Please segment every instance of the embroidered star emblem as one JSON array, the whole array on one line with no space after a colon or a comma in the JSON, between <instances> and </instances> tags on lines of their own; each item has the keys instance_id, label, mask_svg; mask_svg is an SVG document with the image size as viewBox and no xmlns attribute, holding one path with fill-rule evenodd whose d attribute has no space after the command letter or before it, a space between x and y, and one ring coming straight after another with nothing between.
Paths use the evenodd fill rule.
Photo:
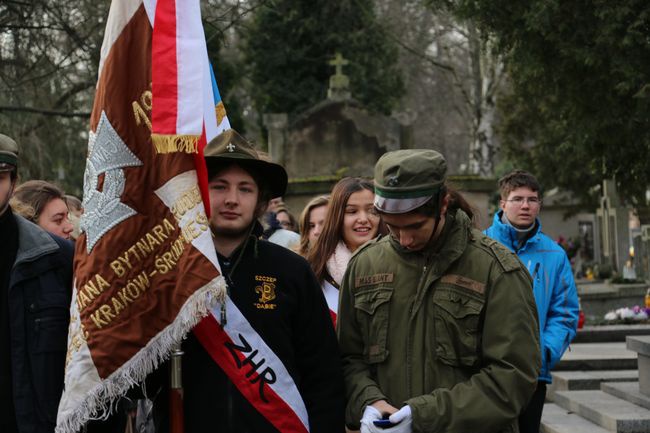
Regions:
<instances>
[{"instance_id":1,"label":"embroidered star emblem","mask_svg":"<svg viewBox=\"0 0 650 433\"><path fill-rule=\"evenodd\" d=\"M96 243L109 231L121 222L138 213L120 201L125 185L125 177L122 169L126 167L133 167L144 165L132 152L120 137L111 124L104 111L102 111L96 132L90 131L88 147L89 151L84 176L84 193L83 204L84 212L80 220L80 229L86 233L86 246L89 254ZM104 179L102 190L98 191L99 177L103 173Z\"/></svg>"},{"instance_id":2,"label":"embroidered star emblem","mask_svg":"<svg viewBox=\"0 0 650 433\"><path fill-rule=\"evenodd\" d=\"M231 143L229 143L226 147L230 153L234 152L234 151L236 147Z\"/></svg>"}]
</instances>

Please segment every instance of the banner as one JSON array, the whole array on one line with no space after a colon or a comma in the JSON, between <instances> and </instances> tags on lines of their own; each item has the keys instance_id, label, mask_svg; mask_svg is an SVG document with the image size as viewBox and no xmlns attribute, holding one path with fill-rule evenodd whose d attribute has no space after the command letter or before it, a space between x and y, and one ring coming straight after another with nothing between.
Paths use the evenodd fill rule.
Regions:
<instances>
[{"instance_id":1,"label":"banner","mask_svg":"<svg viewBox=\"0 0 650 433\"><path fill-rule=\"evenodd\" d=\"M65 377L65 389L60 403L56 432L76 432L90 419L101 417L110 411L111 404L133 385L139 383L165 359L171 350L208 312L212 304L225 301L225 285L220 271L202 198L206 195L207 176L202 153L204 144L229 125L224 111L218 120L219 110L212 88L212 79L202 27L198 0L114 0L111 5L102 49L98 81L90 124L81 223L82 235L77 239L74 264L74 283ZM163 16L161 25L174 27L174 50L163 53L176 59L171 70L152 72L153 17ZM157 67L164 64L153 54L153 64ZM152 133L160 138L152 141Z\"/></svg>"}]
</instances>

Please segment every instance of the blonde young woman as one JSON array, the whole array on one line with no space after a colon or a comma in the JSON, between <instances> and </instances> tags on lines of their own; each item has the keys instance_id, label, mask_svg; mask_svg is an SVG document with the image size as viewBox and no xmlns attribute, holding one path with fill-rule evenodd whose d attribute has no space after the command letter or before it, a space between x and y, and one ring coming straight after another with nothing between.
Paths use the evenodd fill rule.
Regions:
<instances>
[{"instance_id":1,"label":"blonde young woman","mask_svg":"<svg viewBox=\"0 0 650 433\"><path fill-rule=\"evenodd\" d=\"M301 213L299 223L300 245L298 253L306 258L311 247L315 245L316 241L322 230L331 197L324 195L316 197L309 201Z\"/></svg>"},{"instance_id":2,"label":"blonde young woman","mask_svg":"<svg viewBox=\"0 0 650 433\"><path fill-rule=\"evenodd\" d=\"M374 207L374 191L372 182L359 178L344 178L335 185L332 191L329 208L324 223L322 231L318 237L315 244L308 253L307 258L322 287L334 325L336 325L339 286L348 263L352 255L361 245L377 236L379 232L381 221Z\"/></svg>"},{"instance_id":3,"label":"blonde young woman","mask_svg":"<svg viewBox=\"0 0 650 433\"><path fill-rule=\"evenodd\" d=\"M65 194L59 187L51 183L41 180L30 180L18 186L15 191L13 197L10 202L11 206L22 216L28 220L38 225L45 230L64 239L70 239L74 228L69 219L69 212L68 207L65 201Z\"/></svg>"}]
</instances>

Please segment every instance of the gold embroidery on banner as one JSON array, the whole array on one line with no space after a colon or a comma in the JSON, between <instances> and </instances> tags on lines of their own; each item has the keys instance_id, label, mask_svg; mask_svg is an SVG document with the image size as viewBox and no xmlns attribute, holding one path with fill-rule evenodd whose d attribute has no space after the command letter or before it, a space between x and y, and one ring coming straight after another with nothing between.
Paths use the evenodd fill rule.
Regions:
<instances>
[{"instance_id":1,"label":"gold embroidery on banner","mask_svg":"<svg viewBox=\"0 0 650 433\"><path fill-rule=\"evenodd\" d=\"M116 291L114 295L110 298L108 302L100 306L89 315L95 326L100 329L110 324L113 320L117 318L124 309L142 295L150 286L150 281L146 269L127 282L125 286Z\"/></svg>"},{"instance_id":2,"label":"gold embroidery on banner","mask_svg":"<svg viewBox=\"0 0 650 433\"><path fill-rule=\"evenodd\" d=\"M150 90L146 90L141 96L140 101L133 101L132 104L133 111L136 123L139 127L143 122L147 128L151 131L152 127L151 121L147 112L151 113L152 103L152 93Z\"/></svg>"},{"instance_id":3,"label":"gold embroidery on banner","mask_svg":"<svg viewBox=\"0 0 650 433\"><path fill-rule=\"evenodd\" d=\"M272 277L256 275L255 278L256 281L261 282L261 284L255 288L255 292L260 295L258 302L254 305L259 309L275 309L278 305L270 302L276 299L275 287L276 278Z\"/></svg>"},{"instance_id":4,"label":"gold embroidery on banner","mask_svg":"<svg viewBox=\"0 0 650 433\"><path fill-rule=\"evenodd\" d=\"M215 106L215 110L217 121L217 125L218 127L226 116L226 111L222 100Z\"/></svg>"},{"instance_id":5,"label":"gold embroidery on banner","mask_svg":"<svg viewBox=\"0 0 650 433\"><path fill-rule=\"evenodd\" d=\"M366 276L359 277L355 279L355 288L378 284L383 283L392 283L394 279L394 273L383 273L381 274L377 274Z\"/></svg>"},{"instance_id":6,"label":"gold embroidery on banner","mask_svg":"<svg viewBox=\"0 0 650 433\"><path fill-rule=\"evenodd\" d=\"M483 294L485 290L485 284L468 278L460 275L450 274L442 277L440 282L444 283L456 285L470 290L478 293Z\"/></svg>"},{"instance_id":7,"label":"gold embroidery on banner","mask_svg":"<svg viewBox=\"0 0 650 433\"><path fill-rule=\"evenodd\" d=\"M82 345L87 341L88 333L85 329L83 323L81 323L78 315L73 315L70 320L69 329L69 335L70 335L67 353L66 356L65 367L66 369L73 355L79 351Z\"/></svg>"},{"instance_id":8,"label":"gold embroidery on banner","mask_svg":"<svg viewBox=\"0 0 650 433\"><path fill-rule=\"evenodd\" d=\"M71 336L70 348L72 353L80 347L81 342L87 339L88 333L82 326L90 326L90 330L104 329L126 319L122 315L126 315L131 305L143 301L144 295L156 282L157 275L163 275L174 270L185 255L191 242L209 230L209 221L201 205L202 200L199 188L195 185L184 190L178 199L169 207L174 218L163 218L160 222L149 229L142 237L107 260L108 268L101 274L95 274L78 289L76 301L82 322L81 326L83 334ZM115 281L116 277L122 279L119 283ZM269 308L275 308L275 304L269 304ZM174 225L175 220L180 224Z\"/></svg>"}]
</instances>

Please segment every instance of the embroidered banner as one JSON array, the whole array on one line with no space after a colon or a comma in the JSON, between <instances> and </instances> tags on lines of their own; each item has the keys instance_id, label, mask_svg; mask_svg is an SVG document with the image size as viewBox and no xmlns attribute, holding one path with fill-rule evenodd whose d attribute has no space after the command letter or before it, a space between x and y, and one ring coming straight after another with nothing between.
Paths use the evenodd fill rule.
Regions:
<instances>
[{"instance_id":1,"label":"embroidered banner","mask_svg":"<svg viewBox=\"0 0 650 433\"><path fill-rule=\"evenodd\" d=\"M220 305L215 306L207 317L192 330L205 349L226 374L246 399L272 424L282 433L309 433L308 415L305 405L294 381L282 362L250 324L230 298L226 298L227 323L223 328L220 324Z\"/></svg>"},{"instance_id":2,"label":"embroidered banner","mask_svg":"<svg viewBox=\"0 0 650 433\"><path fill-rule=\"evenodd\" d=\"M200 136L193 154L180 151L163 153L152 144L152 104L173 104L172 100L158 99L152 92L152 23L158 7L154 0L114 0L111 5L101 54L100 69L90 126L81 225L83 232L76 244L74 267L75 272L64 389L57 420L57 432L77 432L87 420L104 415L113 401L142 380L164 359L174 345L207 314L211 303L224 299L225 285L221 276L202 198L206 193L206 172L201 147L219 131L205 40L197 40L197 34L203 34L200 18L199 0L182 1L183 19L189 20L176 28L194 27L190 43L194 57L185 56L186 44L181 30L176 35L176 59L186 77L190 77L201 105L177 101L175 106L167 109L176 113L178 121L172 134L185 134L177 126L188 119L191 134ZM169 9L171 0L158 0L158 6ZM179 87L178 98L185 93Z\"/></svg>"}]
</instances>

